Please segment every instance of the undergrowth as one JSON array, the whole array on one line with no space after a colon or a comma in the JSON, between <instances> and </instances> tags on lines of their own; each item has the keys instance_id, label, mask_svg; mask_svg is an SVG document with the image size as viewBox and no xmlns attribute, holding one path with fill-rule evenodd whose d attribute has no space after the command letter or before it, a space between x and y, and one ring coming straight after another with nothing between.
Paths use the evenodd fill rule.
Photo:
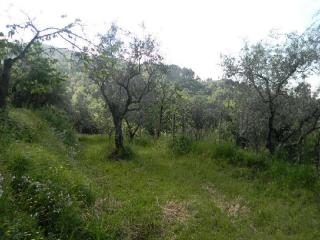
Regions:
<instances>
[{"instance_id":1,"label":"undergrowth","mask_svg":"<svg viewBox=\"0 0 320 240\"><path fill-rule=\"evenodd\" d=\"M113 150L113 142L104 135L76 135L64 112L51 108L36 110L12 109L0 114L0 238L5 240L112 239L319 239L320 220L318 212L319 182L315 168L310 165L295 165L271 156L267 153L238 148L231 143L220 143L210 140L197 141L184 137L177 137L174 141L165 136L157 140L146 136L139 136L130 145L130 161L114 161L107 158Z\"/></svg>"},{"instance_id":2,"label":"undergrowth","mask_svg":"<svg viewBox=\"0 0 320 240\"><path fill-rule=\"evenodd\" d=\"M1 184L2 194L0 198L0 239L96 239L96 233L88 228L88 220L84 220L83 216L94 202L95 195L89 180L83 177L72 168L72 160L69 149L75 149L76 143L76 135L67 119L63 114L52 109L43 109L35 111L24 109L12 109L1 114L0 131L1 136L0 145L0 173L4 180Z\"/></svg>"},{"instance_id":3,"label":"undergrowth","mask_svg":"<svg viewBox=\"0 0 320 240\"><path fill-rule=\"evenodd\" d=\"M213 160L222 166L226 164L236 167L248 170L244 174L245 177L257 178L264 182L273 182L279 185L279 187L300 188L306 188L312 190L317 191L319 187L319 178L315 167L309 164L293 164L277 158L266 152L261 151L257 152L249 149L244 149L237 147L231 143L217 143L213 144L208 141L201 141L193 143L191 153L197 155L201 155Z\"/></svg>"}]
</instances>

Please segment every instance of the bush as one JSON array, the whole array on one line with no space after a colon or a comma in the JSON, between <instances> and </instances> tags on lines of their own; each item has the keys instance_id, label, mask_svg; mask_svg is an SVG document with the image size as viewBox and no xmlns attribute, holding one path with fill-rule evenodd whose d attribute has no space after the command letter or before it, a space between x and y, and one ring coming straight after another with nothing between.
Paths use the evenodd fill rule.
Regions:
<instances>
[{"instance_id":1,"label":"bush","mask_svg":"<svg viewBox=\"0 0 320 240\"><path fill-rule=\"evenodd\" d=\"M280 185L294 189L295 188L306 188L311 190L316 189L318 182L318 178L316 169L310 165L292 165L289 163L279 160L274 160L269 163L269 168L264 174L265 176L274 180Z\"/></svg>"},{"instance_id":2,"label":"bush","mask_svg":"<svg viewBox=\"0 0 320 240\"><path fill-rule=\"evenodd\" d=\"M191 139L187 137L183 136L180 136L173 140L169 141L169 146L168 146L170 150L171 150L173 154L178 155L183 155L188 153L191 152L192 148L192 143L193 143Z\"/></svg>"},{"instance_id":3,"label":"bush","mask_svg":"<svg viewBox=\"0 0 320 240\"><path fill-rule=\"evenodd\" d=\"M232 158L230 162L235 165L243 167L246 167L258 170L258 169L261 170L266 169L267 165L267 161L268 157L266 154L262 153L255 153L251 151L242 149L238 149L236 152L235 156Z\"/></svg>"},{"instance_id":4,"label":"bush","mask_svg":"<svg viewBox=\"0 0 320 240\"><path fill-rule=\"evenodd\" d=\"M14 216L9 217L3 217L0 221L0 239L9 240L42 240L46 239L43 234L41 230L37 225L37 224L34 218L27 214L18 212L15 212Z\"/></svg>"},{"instance_id":5,"label":"bush","mask_svg":"<svg viewBox=\"0 0 320 240\"><path fill-rule=\"evenodd\" d=\"M192 153L197 155L201 155L205 157L210 158L214 156L214 143L210 141L194 141L192 145Z\"/></svg>"},{"instance_id":6,"label":"bush","mask_svg":"<svg viewBox=\"0 0 320 240\"><path fill-rule=\"evenodd\" d=\"M64 239L68 239L73 236L77 236L77 239L92 239L89 234L81 217L81 212L76 200L75 198L62 189L56 186L51 182L47 182L43 183L38 181L35 181L31 178L27 176L23 176L19 177L14 177L12 181L12 187L16 201L16 203L20 208L29 213L36 219L38 224L46 235L52 236Z\"/></svg>"},{"instance_id":7,"label":"bush","mask_svg":"<svg viewBox=\"0 0 320 240\"><path fill-rule=\"evenodd\" d=\"M89 187L82 184L77 184L70 189L70 190L77 200L84 204L84 205L89 206L94 203L95 199L95 196Z\"/></svg>"},{"instance_id":8,"label":"bush","mask_svg":"<svg viewBox=\"0 0 320 240\"><path fill-rule=\"evenodd\" d=\"M299 187L310 189L315 189L315 188L317 184L318 178L316 170L311 166L309 165L299 165L301 166L293 167L292 171L293 170L291 174L290 185L293 188L298 186Z\"/></svg>"},{"instance_id":9,"label":"bush","mask_svg":"<svg viewBox=\"0 0 320 240\"><path fill-rule=\"evenodd\" d=\"M14 156L13 160L9 163L8 168L13 174L17 176L21 176L27 172L30 168L30 163L26 156L21 154L20 152L15 156Z\"/></svg>"},{"instance_id":10,"label":"bush","mask_svg":"<svg viewBox=\"0 0 320 240\"><path fill-rule=\"evenodd\" d=\"M223 143L221 144L217 144L213 146L213 156L211 157L218 158L229 160L233 160L233 159L236 155L237 151L236 147L233 144L229 143Z\"/></svg>"}]
</instances>

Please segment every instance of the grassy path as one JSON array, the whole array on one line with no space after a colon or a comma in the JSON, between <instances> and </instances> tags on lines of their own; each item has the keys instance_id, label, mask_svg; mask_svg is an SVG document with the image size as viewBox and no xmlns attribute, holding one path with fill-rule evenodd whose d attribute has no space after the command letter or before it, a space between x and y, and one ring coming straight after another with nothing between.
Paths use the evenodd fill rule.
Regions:
<instances>
[{"instance_id":1,"label":"grassy path","mask_svg":"<svg viewBox=\"0 0 320 240\"><path fill-rule=\"evenodd\" d=\"M100 192L94 207L94 214L98 215L100 227L107 228L113 238L142 239L320 239L320 222L319 211L314 194L306 190L296 190L280 189L272 183L265 184L260 180L251 177L247 169L218 164L218 160L211 160L201 156L189 155L175 158L168 154L165 141L159 141L146 146L132 145L133 150L136 154L132 161L107 161L105 157L109 145L103 137L97 136L81 137L82 146L76 162L77 167L87 177L93 181L95 186Z\"/></svg>"}]
</instances>

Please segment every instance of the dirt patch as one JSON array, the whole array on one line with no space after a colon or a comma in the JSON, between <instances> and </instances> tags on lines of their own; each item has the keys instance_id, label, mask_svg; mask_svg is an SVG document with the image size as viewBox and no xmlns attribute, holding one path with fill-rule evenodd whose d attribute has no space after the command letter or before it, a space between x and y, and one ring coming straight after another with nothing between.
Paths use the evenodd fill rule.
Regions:
<instances>
[{"instance_id":1,"label":"dirt patch","mask_svg":"<svg viewBox=\"0 0 320 240\"><path fill-rule=\"evenodd\" d=\"M110 197L110 196L106 198L100 198L96 200L94 206L95 214L99 215L100 213L105 212L111 212L115 211L120 208L122 207L122 206L121 202L113 197Z\"/></svg>"},{"instance_id":2,"label":"dirt patch","mask_svg":"<svg viewBox=\"0 0 320 240\"><path fill-rule=\"evenodd\" d=\"M163 213L165 220L170 221L175 221L184 222L188 219L189 215L188 211L184 204L178 202L172 201L168 201L163 207Z\"/></svg>"},{"instance_id":3,"label":"dirt patch","mask_svg":"<svg viewBox=\"0 0 320 240\"><path fill-rule=\"evenodd\" d=\"M245 216L249 213L249 209L246 205L245 201L239 196L234 199L230 200L226 199L226 197L222 194L217 191L212 185L207 185L203 187L206 191L208 191L213 201L217 207L229 217L234 218L236 218L240 216Z\"/></svg>"}]
</instances>

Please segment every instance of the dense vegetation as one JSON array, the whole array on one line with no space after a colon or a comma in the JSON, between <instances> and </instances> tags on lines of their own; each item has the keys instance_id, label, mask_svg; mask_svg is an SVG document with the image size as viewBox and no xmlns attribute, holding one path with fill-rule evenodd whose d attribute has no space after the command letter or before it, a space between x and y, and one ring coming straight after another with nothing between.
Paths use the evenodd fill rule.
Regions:
<instances>
[{"instance_id":1,"label":"dense vegetation","mask_svg":"<svg viewBox=\"0 0 320 240\"><path fill-rule=\"evenodd\" d=\"M293 33L274 36L254 44L247 43L237 56L224 56L221 61L226 77L219 80L201 79L190 69L164 63L156 40L148 34L137 35L113 25L93 43L75 31L80 19L59 28L54 27L39 29L29 18L26 24L10 25L8 35L0 34L0 137L0 239L259 239L318 239L320 226L319 207L320 135L320 91L313 91L305 80L319 72L320 54L319 26L315 24L301 34ZM53 48L43 42L58 37L72 46L74 50ZM31 31L33 38L28 42L21 42L13 38L22 31Z\"/></svg>"},{"instance_id":2,"label":"dense vegetation","mask_svg":"<svg viewBox=\"0 0 320 240\"><path fill-rule=\"evenodd\" d=\"M8 112L9 119L1 130L1 162L1 189L0 208L1 212L0 225L2 239L191 239L237 239L241 238L250 239L315 239L319 238L318 193L319 183L315 169L310 166L293 166L276 158L270 159L267 155L237 148L229 143L217 142L214 138L193 142L180 141L180 145L171 145L172 140L165 137L155 140L150 137L137 137L130 146L133 153L130 161L105 160L112 151L112 142L102 135L80 135L76 138L69 125L56 109L43 109L35 111L24 109L13 109Z\"/></svg>"}]
</instances>

